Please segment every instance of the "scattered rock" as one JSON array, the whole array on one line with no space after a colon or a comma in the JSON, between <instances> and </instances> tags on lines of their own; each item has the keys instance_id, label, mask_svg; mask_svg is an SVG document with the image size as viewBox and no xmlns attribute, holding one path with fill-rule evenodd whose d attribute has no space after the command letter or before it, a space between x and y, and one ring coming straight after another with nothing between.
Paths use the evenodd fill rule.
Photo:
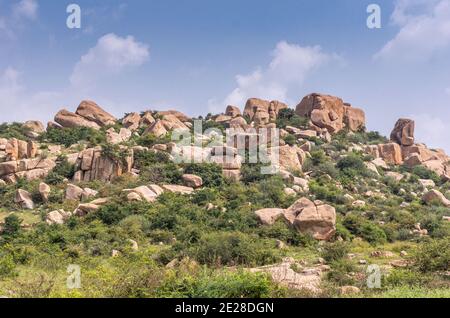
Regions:
<instances>
[{"instance_id":1,"label":"scattered rock","mask_svg":"<svg viewBox=\"0 0 450 318\"><path fill-rule=\"evenodd\" d=\"M285 213L285 209L270 208L268 209L264 209L256 211L255 213L258 218L262 224L267 225L272 225Z\"/></svg>"},{"instance_id":2,"label":"scattered rock","mask_svg":"<svg viewBox=\"0 0 450 318\"><path fill-rule=\"evenodd\" d=\"M182 177L184 184L188 187L194 188L195 189L199 188L203 185L203 181L201 177L191 174L184 174Z\"/></svg>"},{"instance_id":3,"label":"scattered rock","mask_svg":"<svg viewBox=\"0 0 450 318\"><path fill-rule=\"evenodd\" d=\"M43 201L43 202L47 202L50 194L51 190L50 186L45 183L41 182L39 185L39 192Z\"/></svg>"},{"instance_id":4,"label":"scattered rock","mask_svg":"<svg viewBox=\"0 0 450 318\"><path fill-rule=\"evenodd\" d=\"M450 200L447 199L442 193L437 190L432 190L428 192L422 198L425 203L430 204L434 203L435 202L443 205L447 207L450 207Z\"/></svg>"},{"instance_id":5,"label":"scattered rock","mask_svg":"<svg viewBox=\"0 0 450 318\"><path fill-rule=\"evenodd\" d=\"M185 194L190 194L195 190L191 187L189 187L177 185L164 185L162 186L164 190L174 193Z\"/></svg>"},{"instance_id":6,"label":"scattered rock","mask_svg":"<svg viewBox=\"0 0 450 318\"><path fill-rule=\"evenodd\" d=\"M23 209L27 209L32 210L34 209L34 202L33 202L31 194L27 191L20 189L19 188L16 192L14 202L20 204L20 205Z\"/></svg>"}]
</instances>

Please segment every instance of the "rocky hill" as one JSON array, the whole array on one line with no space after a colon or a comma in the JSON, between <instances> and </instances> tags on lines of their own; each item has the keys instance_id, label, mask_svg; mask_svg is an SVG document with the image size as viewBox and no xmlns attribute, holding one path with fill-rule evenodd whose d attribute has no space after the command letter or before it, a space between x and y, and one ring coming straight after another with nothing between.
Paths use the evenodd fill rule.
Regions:
<instances>
[{"instance_id":1,"label":"rocky hill","mask_svg":"<svg viewBox=\"0 0 450 318\"><path fill-rule=\"evenodd\" d=\"M449 296L450 235L450 157L443 151L416 142L414 135L415 122L409 119L398 119L389 138L365 130L365 112L334 96L310 93L294 109L281 102L251 98L242 110L230 104L223 113L194 119L176 110L162 111L151 110L127 114L119 120L92 101L83 101L74 112L63 109L45 126L39 120L0 125L0 295L10 297L206 297L361 296ZM66 288L66 274L68 264L79 264L83 283L80 289ZM376 288L367 283L376 268L381 277Z\"/></svg>"}]
</instances>

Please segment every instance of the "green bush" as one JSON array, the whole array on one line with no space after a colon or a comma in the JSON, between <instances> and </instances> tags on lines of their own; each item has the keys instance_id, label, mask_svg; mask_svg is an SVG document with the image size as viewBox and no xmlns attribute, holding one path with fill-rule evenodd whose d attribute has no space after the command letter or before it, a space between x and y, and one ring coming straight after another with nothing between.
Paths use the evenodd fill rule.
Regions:
<instances>
[{"instance_id":1,"label":"green bush","mask_svg":"<svg viewBox=\"0 0 450 318\"><path fill-rule=\"evenodd\" d=\"M323 247L322 256L327 262L332 262L340 260L344 258L348 253L350 249L348 243L344 242L338 242L340 241L332 243L327 244Z\"/></svg>"},{"instance_id":2,"label":"green bush","mask_svg":"<svg viewBox=\"0 0 450 318\"><path fill-rule=\"evenodd\" d=\"M24 127L21 123L12 123L10 124L6 123L2 123L4 124L0 124L0 138L4 138L9 139L14 138L27 141L29 139L26 135L26 134L29 130Z\"/></svg>"},{"instance_id":3,"label":"green bush","mask_svg":"<svg viewBox=\"0 0 450 318\"><path fill-rule=\"evenodd\" d=\"M51 185L55 185L63 182L64 179L72 179L75 173L75 166L69 163L67 157L65 156L61 156L57 159L55 168L51 171L50 171L45 180L45 182Z\"/></svg>"},{"instance_id":4,"label":"green bush","mask_svg":"<svg viewBox=\"0 0 450 318\"><path fill-rule=\"evenodd\" d=\"M190 249L190 254L202 264L206 264L211 266L236 265L241 265L252 266L269 264L277 261L278 257L269 249L257 237L253 237L240 232L215 232L204 234L196 245Z\"/></svg>"},{"instance_id":5,"label":"green bush","mask_svg":"<svg viewBox=\"0 0 450 318\"><path fill-rule=\"evenodd\" d=\"M21 226L22 220L15 214L11 214L5 218L3 229L2 233L6 236L14 236L18 234L21 228Z\"/></svg>"},{"instance_id":6,"label":"green bush","mask_svg":"<svg viewBox=\"0 0 450 318\"><path fill-rule=\"evenodd\" d=\"M446 271L449 269L450 263L450 238L448 237L443 239L437 240L430 240L429 242L425 242L418 247L413 256L413 258L415 265L421 272Z\"/></svg>"},{"instance_id":7,"label":"green bush","mask_svg":"<svg viewBox=\"0 0 450 318\"><path fill-rule=\"evenodd\" d=\"M337 162L336 167L346 176L350 177L354 177L358 175L367 175L367 169L361 157L354 153L349 154L349 155L342 158Z\"/></svg>"},{"instance_id":8,"label":"green bush","mask_svg":"<svg viewBox=\"0 0 450 318\"><path fill-rule=\"evenodd\" d=\"M219 187L224 184L224 180L222 170L220 166L214 163L205 163L201 164L189 164L185 166L185 174L193 174L201 177L203 181L203 185L207 187Z\"/></svg>"},{"instance_id":9,"label":"green bush","mask_svg":"<svg viewBox=\"0 0 450 318\"><path fill-rule=\"evenodd\" d=\"M40 141L46 141L57 144L61 144L68 147L81 141L87 141L92 145L96 145L106 143L106 136L104 132L96 130L92 128L83 127L67 128L50 128L45 133L40 136Z\"/></svg>"},{"instance_id":10,"label":"green bush","mask_svg":"<svg viewBox=\"0 0 450 318\"><path fill-rule=\"evenodd\" d=\"M14 263L13 258L11 255L2 255L0 252L0 278L3 278L13 276L16 274L15 267L16 269L16 264Z\"/></svg>"}]
</instances>

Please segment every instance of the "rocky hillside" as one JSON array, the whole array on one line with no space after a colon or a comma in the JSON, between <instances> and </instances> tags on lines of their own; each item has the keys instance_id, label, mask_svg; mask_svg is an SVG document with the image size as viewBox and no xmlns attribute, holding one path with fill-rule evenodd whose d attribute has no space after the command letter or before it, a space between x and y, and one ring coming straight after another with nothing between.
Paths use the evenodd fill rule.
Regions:
<instances>
[{"instance_id":1,"label":"rocky hillside","mask_svg":"<svg viewBox=\"0 0 450 318\"><path fill-rule=\"evenodd\" d=\"M222 297L347 296L378 297L413 296L450 297L450 158L444 151L416 143L414 135L415 122L409 119L398 119L389 138L365 130L365 112L334 96L310 93L294 109L281 102L249 98L243 110L236 106L228 106L223 114L192 118L178 111L148 111L126 114L119 120L93 101L83 101L74 112L63 109L45 126L39 120L0 125L0 294L9 297ZM66 288L67 268L72 263L81 267L82 287L76 289ZM272 161L254 160L250 152L253 146L265 152ZM367 284L374 267L381 275L376 289ZM275 173L261 173L269 166Z\"/></svg>"}]
</instances>

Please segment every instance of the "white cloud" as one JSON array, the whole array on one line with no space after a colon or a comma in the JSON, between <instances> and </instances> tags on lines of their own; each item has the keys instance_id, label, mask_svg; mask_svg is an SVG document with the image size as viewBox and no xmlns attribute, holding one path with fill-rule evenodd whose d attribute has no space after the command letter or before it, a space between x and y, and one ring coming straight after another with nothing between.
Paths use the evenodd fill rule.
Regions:
<instances>
[{"instance_id":1,"label":"white cloud","mask_svg":"<svg viewBox=\"0 0 450 318\"><path fill-rule=\"evenodd\" d=\"M85 87L90 85L96 80L115 74L129 67L138 66L147 61L149 57L149 50L148 46L135 40L133 36L121 37L111 33L100 38L95 47L91 48L80 60L76 65L70 79L72 85Z\"/></svg>"},{"instance_id":2,"label":"white cloud","mask_svg":"<svg viewBox=\"0 0 450 318\"><path fill-rule=\"evenodd\" d=\"M211 111L222 109L224 105L235 105L239 106L244 105L247 99L253 97L257 97L272 100L288 101L288 94L291 89L300 87L310 72L332 60L340 60L336 55L330 55L323 52L320 46L306 46L304 47L282 41L277 44L275 49L272 53L272 60L266 68L259 67L249 74L244 75L240 74L236 76L236 81L237 87L226 97L222 103L218 103L216 99L209 100L209 107Z\"/></svg>"},{"instance_id":3,"label":"white cloud","mask_svg":"<svg viewBox=\"0 0 450 318\"><path fill-rule=\"evenodd\" d=\"M38 4L36 0L21 0L21 1L13 5L13 15L17 18L37 19L38 9Z\"/></svg>"},{"instance_id":4,"label":"white cloud","mask_svg":"<svg viewBox=\"0 0 450 318\"><path fill-rule=\"evenodd\" d=\"M427 144L428 147L433 148L440 148L445 150L450 151L450 141L448 128L442 117L439 117L424 113L420 114L409 116L416 121L415 130L415 136L417 141Z\"/></svg>"},{"instance_id":5,"label":"white cloud","mask_svg":"<svg viewBox=\"0 0 450 318\"><path fill-rule=\"evenodd\" d=\"M395 59L399 58L413 61L430 59L437 53L443 50L450 48L450 0L397 0L394 12L391 17L391 21L401 27L396 36L385 45L374 57L377 59Z\"/></svg>"}]
</instances>

